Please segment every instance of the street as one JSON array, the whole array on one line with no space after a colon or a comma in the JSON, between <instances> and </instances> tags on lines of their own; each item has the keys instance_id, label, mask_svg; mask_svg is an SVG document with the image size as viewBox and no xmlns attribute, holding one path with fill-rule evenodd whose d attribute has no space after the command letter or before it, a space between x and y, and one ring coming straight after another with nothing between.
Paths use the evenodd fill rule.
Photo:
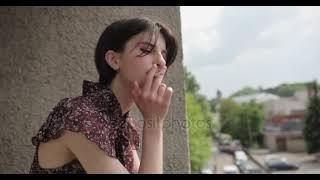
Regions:
<instances>
[{"instance_id":1,"label":"street","mask_svg":"<svg viewBox=\"0 0 320 180\"><path fill-rule=\"evenodd\" d=\"M275 174L320 174L320 162L316 161L314 156L310 155L306 153L275 152L271 152L267 149L252 149L249 151L252 158L248 158L247 164L253 169L257 170L264 174L268 173ZM206 167L208 174L225 174L224 167L232 165L235 165L235 161L232 153L220 152L217 144L213 144L215 145L211 148L212 155ZM298 165L300 169L294 170L280 170L282 171L276 170L267 172L266 169L264 160L267 155L274 155L286 158L289 163L293 163ZM240 171L240 173L246 173L241 171Z\"/></svg>"},{"instance_id":2,"label":"street","mask_svg":"<svg viewBox=\"0 0 320 180\"><path fill-rule=\"evenodd\" d=\"M262 164L264 164L264 158L268 155L276 155L281 157L285 157L288 161L289 162L297 164L300 168L297 170L273 171L272 174L319 174L320 172L320 163L316 161L314 157L311 155L306 154L308 153L297 153L283 152L279 152L271 153L267 150L259 149L261 150L252 150L250 151L252 156L258 161Z\"/></svg>"},{"instance_id":3,"label":"street","mask_svg":"<svg viewBox=\"0 0 320 180\"><path fill-rule=\"evenodd\" d=\"M224 174L224 167L232 165L235 165L235 163L233 155L228 153L222 152L220 152L217 145L215 145L212 149L212 156L211 161L213 162L211 165L211 167L215 167L216 168L211 168L215 170L214 174ZM253 168L257 169L261 169L257 164L249 159L248 161L248 165ZM262 171L264 170L260 170Z\"/></svg>"}]
</instances>

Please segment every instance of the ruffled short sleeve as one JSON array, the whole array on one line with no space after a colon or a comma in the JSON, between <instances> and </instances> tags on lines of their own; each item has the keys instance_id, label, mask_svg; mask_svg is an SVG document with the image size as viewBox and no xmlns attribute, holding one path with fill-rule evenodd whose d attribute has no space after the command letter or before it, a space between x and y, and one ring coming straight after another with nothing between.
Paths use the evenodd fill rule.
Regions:
<instances>
[{"instance_id":1,"label":"ruffled short sleeve","mask_svg":"<svg viewBox=\"0 0 320 180\"><path fill-rule=\"evenodd\" d=\"M64 130L68 130L74 132L79 132L85 135L87 139L93 142L109 156L116 157L115 142L115 131L112 127L111 123L108 122L108 117L104 116L89 105L91 104L77 98L71 99L65 98L58 103L53 109L50 113L46 121L40 129L36 136L33 137L32 140L33 145L38 146L40 142L46 142L53 139L59 138L62 134Z\"/></svg>"}]
</instances>

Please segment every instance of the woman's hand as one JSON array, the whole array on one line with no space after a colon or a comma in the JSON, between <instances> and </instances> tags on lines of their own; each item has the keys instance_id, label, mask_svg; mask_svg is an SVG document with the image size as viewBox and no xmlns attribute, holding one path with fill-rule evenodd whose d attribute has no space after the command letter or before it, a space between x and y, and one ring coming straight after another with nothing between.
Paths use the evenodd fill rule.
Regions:
<instances>
[{"instance_id":1,"label":"woman's hand","mask_svg":"<svg viewBox=\"0 0 320 180\"><path fill-rule=\"evenodd\" d=\"M149 126L153 127L157 126L162 128L163 122L168 112L173 92L172 87L168 87L162 82L166 69L165 67L161 72L157 72L157 67L155 64L147 74L146 81L144 82L143 87L139 87L139 85L135 80L134 87L132 91L133 100L134 100L137 106L143 115L144 121Z\"/></svg>"}]
</instances>

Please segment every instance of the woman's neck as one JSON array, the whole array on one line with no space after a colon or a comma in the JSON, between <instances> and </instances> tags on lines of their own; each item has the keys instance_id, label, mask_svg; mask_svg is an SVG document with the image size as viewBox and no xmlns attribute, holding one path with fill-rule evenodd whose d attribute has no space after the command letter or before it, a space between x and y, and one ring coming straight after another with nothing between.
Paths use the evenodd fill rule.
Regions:
<instances>
[{"instance_id":1,"label":"woman's neck","mask_svg":"<svg viewBox=\"0 0 320 180\"><path fill-rule=\"evenodd\" d=\"M124 83L121 83L121 82L118 76L116 76L113 80L110 85L110 88L116 97L121 106L122 114L123 115L130 110L133 104L133 100L131 96L131 91L132 87L124 85Z\"/></svg>"}]
</instances>

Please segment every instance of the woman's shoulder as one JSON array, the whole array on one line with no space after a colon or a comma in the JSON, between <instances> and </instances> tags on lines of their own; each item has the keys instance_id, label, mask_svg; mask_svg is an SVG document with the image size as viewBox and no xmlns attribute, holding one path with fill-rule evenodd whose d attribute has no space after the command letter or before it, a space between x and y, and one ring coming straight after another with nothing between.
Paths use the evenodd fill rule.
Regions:
<instances>
[{"instance_id":1,"label":"woman's shoulder","mask_svg":"<svg viewBox=\"0 0 320 180\"><path fill-rule=\"evenodd\" d=\"M108 123L102 121L102 117L100 112L96 110L94 106L85 98L79 96L77 97L69 97L61 99L52 109L35 136L33 138L33 144L36 145L40 142L45 142L51 139L55 139L55 138L59 137L64 130L69 130L77 132L78 131L84 131L88 132L88 129L92 130L91 126L101 127Z\"/></svg>"},{"instance_id":2,"label":"woman's shoulder","mask_svg":"<svg viewBox=\"0 0 320 180\"><path fill-rule=\"evenodd\" d=\"M77 109L82 108L85 110L89 108L93 108L93 104L90 100L89 98L82 96L77 96L73 97L67 97L62 99L58 102L56 106L65 108L69 110Z\"/></svg>"},{"instance_id":3,"label":"woman's shoulder","mask_svg":"<svg viewBox=\"0 0 320 180\"><path fill-rule=\"evenodd\" d=\"M77 96L75 97L68 97L60 100L53 110L54 111L60 110L62 112L70 118L72 118L69 116L76 116L76 118L81 118L81 116L85 116L100 117L102 116L102 114L92 101L88 98L81 96Z\"/></svg>"}]
</instances>

